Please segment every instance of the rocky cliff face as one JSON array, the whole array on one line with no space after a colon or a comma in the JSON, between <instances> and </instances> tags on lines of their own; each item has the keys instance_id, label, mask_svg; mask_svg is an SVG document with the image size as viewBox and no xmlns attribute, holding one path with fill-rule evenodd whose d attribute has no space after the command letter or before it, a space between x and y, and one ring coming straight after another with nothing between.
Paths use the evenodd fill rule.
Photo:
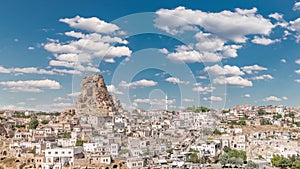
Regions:
<instances>
[{"instance_id":1,"label":"rocky cliff face","mask_svg":"<svg viewBox=\"0 0 300 169\"><path fill-rule=\"evenodd\" d=\"M82 115L100 115L107 116L109 112L114 111L115 111L114 104L112 97L109 93L106 86L103 78L102 75L98 74L95 74L84 77L81 84L82 92L79 96L76 105L75 103L75 107L77 114Z\"/></svg>"},{"instance_id":2,"label":"rocky cliff face","mask_svg":"<svg viewBox=\"0 0 300 169\"><path fill-rule=\"evenodd\" d=\"M123 112L124 111L122 107L121 103L118 97L114 95L112 95L112 99L114 104L115 110L119 112Z\"/></svg>"}]
</instances>

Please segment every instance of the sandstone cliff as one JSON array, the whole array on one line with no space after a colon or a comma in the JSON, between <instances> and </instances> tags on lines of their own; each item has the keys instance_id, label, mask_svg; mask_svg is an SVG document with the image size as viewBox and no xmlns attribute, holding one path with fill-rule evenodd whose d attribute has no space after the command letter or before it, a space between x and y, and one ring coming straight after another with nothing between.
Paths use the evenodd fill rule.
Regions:
<instances>
[{"instance_id":1,"label":"sandstone cliff","mask_svg":"<svg viewBox=\"0 0 300 169\"><path fill-rule=\"evenodd\" d=\"M103 78L102 75L98 74L95 74L84 77L81 84L82 92L79 96L77 101L75 105L76 113L79 115L100 115L107 116L109 112L114 111L115 111L114 103L111 96L108 91Z\"/></svg>"},{"instance_id":2,"label":"sandstone cliff","mask_svg":"<svg viewBox=\"0 0 300 169\"><path fill-rule=\"evenodd\" d=\"M120 101L117 96L113 95L112 94L112 99L114 104L115 110L119 112L123 112L124 111Z\"/></svg>"}]
</instances>

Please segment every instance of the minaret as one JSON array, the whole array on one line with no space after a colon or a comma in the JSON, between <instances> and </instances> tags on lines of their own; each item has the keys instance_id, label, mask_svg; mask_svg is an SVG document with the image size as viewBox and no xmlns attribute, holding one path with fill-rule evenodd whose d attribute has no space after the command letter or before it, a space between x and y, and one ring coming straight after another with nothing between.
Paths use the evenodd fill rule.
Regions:
<instances>
[{"instance_id":1,"label":"minaret","mask_svg":"<svg viewBox=\"0 0 300 169\"><path fill-rule=\"evenodd\" d=\"M168 111L168 95L166 93L165 100L165 110Z\"/></svg>"}]
</instances>

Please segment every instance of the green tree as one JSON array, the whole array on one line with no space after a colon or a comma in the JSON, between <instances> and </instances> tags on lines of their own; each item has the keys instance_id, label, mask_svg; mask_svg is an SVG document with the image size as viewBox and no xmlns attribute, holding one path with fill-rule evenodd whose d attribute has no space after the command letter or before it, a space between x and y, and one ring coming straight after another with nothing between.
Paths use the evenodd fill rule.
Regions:
<instances>
[{"instance_id":1,"label":"green tree","mask_svg":"<svg viewBox=\"0 0 300 169\"><path fill-rule=\"evenodd\" d=\"M266 113L263 109L259 109L258 111L258 115L261 115L259 116L266 114Z\"/></svg>"},{"instance_id":2,"label":"green tree","mask_svg":"<svg viewBox=\"0 0 300 169\"><path fill-rule=\"evenodd\" d=\"M258 169L259 168L258 164L257 164L250 160L250 161L247 162L246 169Z\"/></svg>"},{"instance_id":3,"label":"green tree","mask_svg":"<svg viewBox=\"0 0 300 169\"><path fill-rule=\"evenodd\" d=\"M38 118L32 118L30 122L29 123L29 129L36 129L39 123L37 119Z\"/></svg>"},{"instance_id":4,"label":"green tree","mask_svg":"<svg viewBox=\"0 0 300 169\"><path fill-rule=\"evenodd\" d=\"M260 124L263 125L271 125L273 123L268 119L264 118L260 120Z\"/></svg>"},{"instance_id":5,"label":"green tree","mask_svg":"<svg viewBox=\"0 0 300 169\"><path fill-rule=\"evenodd\" d=\"M40 123L44 124L44 125L49 123L49 120L42 120L42 122Z\"/></svg>"},{"instance_id":6,"label":"green tree","mask_svg":"<svg viewBox=\"0 0 300 169\"><path fill-rule=\"evenodd\" d=\"M66 132L62 134L62 138L71 138L71 133L70 132Z\"/></svg>"},{"instance_id":7,"label":"green tree","mask_svg":"<svg viewBox=\"0 0 300 169\"><path fill-rule=\"evenodd\" d=\"M225 114L230 112L230 110L221 110L223 111L221 112Z\"/></svg>"},{"instance_id":8,"label":"green tree","mask_svg":"<svg viewBox=\"0 0 300 169\"><path fill-rule=\"evenodd\" d=\"M228 147L226 145L225 147L224 145L223 151L227 153L230 151L232 150Z\"/></svg>"},{"instance_id":9,"label":"green tree","mask_svg":"<svg viewBox=\"0 0 300 169\"><path fill-rule=\"evenodd\" d=\"M194 163L199 163L200 161L200 160L197 154L196 153L192 153L189 157L190 158L186 161Z\"/></svg>"},{"instance_id":10,"label":"green tree","mask_svg":"<svg viewBox=\"0 0 300 169\"><path fill-rule=\"evenodd\" d=\"M244 120L240 120L238 123L238 125L246 126L246 121Z\"/></svg>"},{"instance_id":11,"label":"green tree","mask_svg":"<svg viewBox=\"0 0 300 169\"><path fill-rule=\"evenodd\" d=\"M191 106L193 107L188 107L184 110L196 112L198 113L201 112L209 112L210 110L210 109L204 106L198 106L200 107Z\"/></svg>"},{"instance_id":12,"label":"green tree","mask_svg":"<svg viewBox=\"0 0 300 169\"><path fill-rule=\"evenodd\" d=\"M36 154L36 147L33 148L28 151L28 153Z\"/></svg>"},{"instance_id":13,"label":"green tree","mask_svg":"<svg viewBox=\"0 0 300 169\"><path fill-rule=\"evenodd\" d=\"M280 164L279 166L283 168L291 167L292 165L292 161L288 158L281 157Z\"/></svg>"},{"instance_id":14,"label":"green tree","mask_svg":"<svg viewBox=\"0 0 300 169\"><path fill-rule=\"evenodd\" d=\"M190 147L189 152L198 153L199 151L195 149L191 148Z\"/></svg>"},{"instance_id":15,"label":"green tree","mask_svg":"<svg viewBox=\"0 0 300 169\"><path fill-rule=\"evenodd\" d=\"M199 106L201 107L197 107L196 111L201 112L209 112L210 110L210 109L204 106Z\"/></svg>"},{"instance_id":16,"label":"green tree","mask_svg":"<svg viewBox=\"0 0 300 169\"><path fill-rule=\"evenodd\" d=\"M228 164L229 160L229 155L226 153L224 153L220 155L218 159L222 166L223 164L223 166L227 164Z\"/></svg>"},{"instance_id":17,"label":"green tree","mask_svg":"<svg viewBox=\"0 0 300 169\"><path fill-rule=\"evenodd\" d=\"M244 162L244 160L240 158L237 158L236 163L237 166L242 166Z\"/></svg>"},{"instance_id":18,"label":"green tree","mask_svg":"<svg viewBox=\"0 0 300 169\"><path fill-rule=\"evenodd\" d=\"M245 151L231 150L228 152L229 157L232 158L230 157L240 158L245 161L246 161L247 158L246 153Z\"/></svg>"},{"instance_id":19,"label":"green tree","mask_svg":"<svg viewBox=\"0 0 300 169\"><path fill-rule=\"evenodd\" d=\"M295 161L294 161L292 165L292 169L299 169L300 167L300 159L299 159Z\"/></svg>"},{"instance_id":20,"label":"green tree","mask_svg":"<svg viewBox=\"0 0 300 169\"><path fill-rule=\"evenodd\" d=\"M275 119L279 119L282 118L282 115L280 114L275 114L277 115L273 115L274 120Z\"/></svg>"},{"instance_id":21,"label":"green tree","mask_svg":"<svg viewBox=\"0 0 300 169\"><path fill-rule=\"evenodd\" d=\"M237 158L235 157L231 157L228 159L228 163L232 165L235 165L237 162Z\"/></svg>"},{"instance_id":22,"label":"green tree","mask_svg":"<svg viewBox=\"0 0 300 169\"><path fill-rule=\"evenodd\" d=\"M218 129L214 129L213 134L217 135L221 135L222 134Z\"/></svg>"},{"instance_id":23,"label":"green tree","mask_svg":"<svg viewBox=\"0 0 300 169\"><path fill-rule=\"evenodd\" d=\"M295 117L295 113L293 112L290 112L284 116L287 117L294 118Z\"/></svg>"},{"instance_id":24,"label":"green tree","mask_svg":"<svg viewBox=\"0 0 300 169\"><path fill-rule=\"evenodd\" d=\"M173 149L171 148L169 149L167 149L166 152L170 154L174 153L173 152Z\"/></svg>"},{"instance_id":25,"label":"green tree","mask_svg":"<svg viewBox=\"0 0 300 169\"><path fill-rule=\"evenodd\" d=\"M25 128L25 125L20 125L18 124L14 127L19 128Z\"/></svg>"},{"instance_id":26,"label":"green tree","mask_svg":"<svg viewBox=\"0 0 300 169\"><path fill-rule=\"evenodd\" d=\"M272 160L271 158L271 162L274 166L278 167L280 163L281 157L278 155L273 155Z\"/></svg>"},{"instance_id":27,"label":"green tree","mask_svg":"<svg viewBox=\"0 0 300 169\"><path fill-rule=\"evenodd\" d=\"M271 161L274 166L284 168L291 167L292 165L293 164L291 159L283 157L284 156L274 155L273 154L273 159L272 157Z\"/></svg>"},{"instance_id":28,"label":"green tree","mask_svg":"<svg viewBox=\"0 0 300 169\"><path fill-rule=\"evenodd\" d=\"M76 146L83 146L83 143L87 142L84 140L77 140L76 142Z\"/></svg>"}]
</instances>

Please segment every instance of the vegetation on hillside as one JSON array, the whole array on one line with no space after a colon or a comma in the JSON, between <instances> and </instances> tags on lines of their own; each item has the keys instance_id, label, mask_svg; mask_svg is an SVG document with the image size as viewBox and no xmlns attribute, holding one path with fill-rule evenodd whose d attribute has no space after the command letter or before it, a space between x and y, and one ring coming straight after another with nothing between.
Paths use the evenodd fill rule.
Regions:
<instances>
[{"instance_id":1,"label":"vegetation on hillside","mask_svg":"<svg viewBox=\"0 0 300 169\"><path fill-rule=\"evenodd\" d=\"M196 107L197 106L191 106L193 107L188 107L184 110L188 111L192 111L197 113L204 112L209 112L210 110L210 109L204 106L200 106Z\"/></svg>"}]
</instances>

